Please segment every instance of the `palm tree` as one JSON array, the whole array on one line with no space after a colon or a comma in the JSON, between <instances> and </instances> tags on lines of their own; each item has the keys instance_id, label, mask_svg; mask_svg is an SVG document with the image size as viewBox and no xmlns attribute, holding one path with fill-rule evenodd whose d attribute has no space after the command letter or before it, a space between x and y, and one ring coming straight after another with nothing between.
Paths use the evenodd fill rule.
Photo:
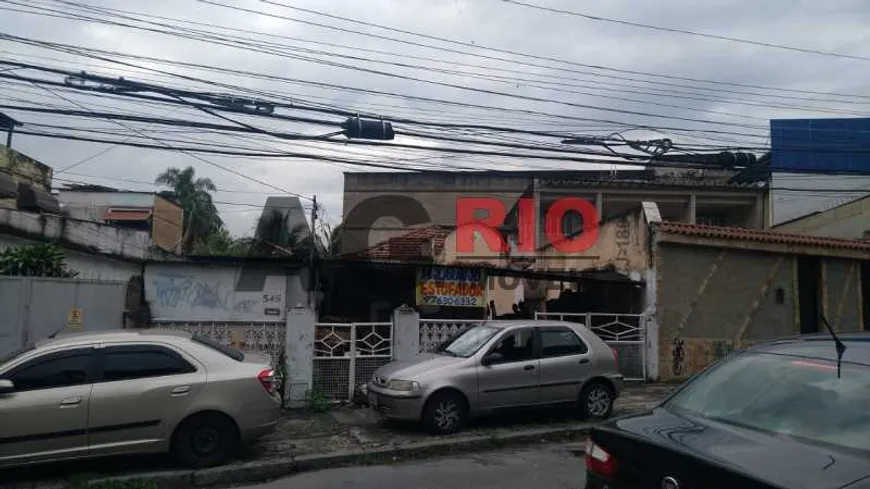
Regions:
<instances>
[{"instance_id":1,"label":"palm tree","mask_svg":"<svg viewBox=\"0 0 870 489\"><path fill-rule=\"evenodd\" d=\"M180 203L184 210L184 232L181 245L185 252L191 250L194 244L204 242L209 236L223 228L223 223L213 202L211 192L218 190L210 178L195 178L195 171L191 166L182 170L172 167L162 173L156 178L155 183L171 188L172 197Z\"/></svg>"}]
</instances>

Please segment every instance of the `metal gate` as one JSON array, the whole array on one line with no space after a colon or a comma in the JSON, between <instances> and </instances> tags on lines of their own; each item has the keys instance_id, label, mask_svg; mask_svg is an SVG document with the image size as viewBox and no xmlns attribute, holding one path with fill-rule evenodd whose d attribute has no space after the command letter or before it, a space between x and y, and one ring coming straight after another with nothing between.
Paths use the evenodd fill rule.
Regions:
<instances>
[{"instance_id":1,"label":"metal gate","mask_svg":"<svg viewBox=\"0 0 870 489\"><path fill-rule=\"evenodd\" d=\"M62 329L66 332L85 331L99 331L123 328L123 316L126 298L127 282L122 282L40 277L2 277L0 279L0 356L30 343L37 342Z\"/></svg>"},{"instance_id":2,"label":"metal gate","mask_svg":"<svg viewBox=\"0 0 870 489\"><path fill-rule=\"evenodd\" d=\"M313 356L313 391L336 400L352 399L357 386L368 381L376 369L390 362L393 356L393 324L389 322L370 322L368 323L316 323Z\"/></svg>"},{"instance_id":3,"label":"metal gate","mask_svg":"<svg viewBox=\"0 0 870 489\"><path fill-rule=\"evenodd\" d=\"M549 313L535 312L535 319L544 320L556 320L578 322L583 324L602 339L606 343L616 350L619 356L619 364L620 370L627 380L646 380L646 329L645 316L640 314L584 313Z\"/></svg>"}]
</instances>

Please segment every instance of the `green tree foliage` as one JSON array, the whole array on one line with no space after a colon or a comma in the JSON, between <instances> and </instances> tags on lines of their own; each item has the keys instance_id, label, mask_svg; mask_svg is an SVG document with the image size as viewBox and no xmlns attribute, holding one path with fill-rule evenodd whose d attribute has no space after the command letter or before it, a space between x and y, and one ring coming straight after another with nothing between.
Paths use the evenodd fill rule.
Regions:
<instances>
[{"instance_id":1,"label":"green tree foliage","mask_svg":"<svg viewBox=\"0 0 870 489\"><path fill-rule=\"evenodd\" d=\"M207 242L212 235L223 230L223 223L213 202L211 193L217 190L213 182L207 178L196 178L195 171L191 166L182 170L172 167L163 172L156 178L155 183L171 188L171 196L180 203L184 210L184 232L182 242L182 249L186 252L190 252L195 245Z\"/></svg>"},{"instance_id":2,"label":"green tree foliage","mask_svg":"<svg viewBox=\"0 0 870 489\"><path fill-rule=\"evenodd\" d=\"M341 223L331 229L321 227L320 232L312 234L308 225L304 224L299 224L292 228L288 227L283 215L278 210L272 210L263 214L258 222L256 235L259 239L253 246L254 253L261 256L290 256L295 255L306 259L312 256L312 247L314 247L314 256L318 258L337 257L341 251Z\"/></svg>"},{"instance_id":3,"label":"green tree foliage","mask_svg":"<svg viewBox=\"0 0 870 489\"><path fill-rule=\"evenodd\" d=\"M33 276L75 278L79 273L67 267L62 249L54 244L33 244L14 247L0 251L0 275L11 276Z\"/></svg>"},{"instance_id":4,"label":"green tree foliage","mask_svg":"<svg viewBox=\"0 0 870 489\"><path fill-rule=\"evenodd\" d=\"M222 228L203 239L194 243L192 251L194 255L244 256L250 255L252 243L252 239L243 237L234 237L226 229Z\"/></svg>"}]
</instances>

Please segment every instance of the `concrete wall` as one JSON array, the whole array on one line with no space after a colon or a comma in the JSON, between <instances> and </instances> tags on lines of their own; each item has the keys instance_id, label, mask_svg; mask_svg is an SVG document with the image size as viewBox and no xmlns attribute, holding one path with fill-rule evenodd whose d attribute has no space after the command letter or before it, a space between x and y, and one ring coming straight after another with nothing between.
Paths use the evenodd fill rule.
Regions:
<instances>
[{"instance_id":1,"label":"concrete wall","mask_svg":"<svg viewBox=\"0 0 870 489\"><path fill-rule=\"evenodd\" d=\"M14 175L15 179L22 182L28 183L46 192L51 189L52 175L52 168L38 161L10 148L4 146L0 146L0 170Z\"/></svg>"},{"instance_id":2,"label":"concrete wall","mask_svg":"<svg viewBox=\"0 0 870 489\"><path fill-rule=\"evenodd\" d=\"M409 229L431 225L456 225L456 201L461 197L483 197L497 199L505 205L505 212L510 211L516 201L534 180L528 176L492 175L483 176L464 173L440 173L436 174L406 173L346 173L343 212L344 229L342 243L344 253L356 252L391 238L407 233ZM422 220L415 222L403 222L402 216L422 216ZM369 227L368 222L370 216L380 216Z\"/></svg>"},{"instance_id":3,"label":"concrete wall","mask_svg":"<svg viewBox=\"0 0 870 489\"><path fill-rule=\"evenodd\" d=\"M180 206L154 193L142 192L91 192L62 190L58 192L58 199L64 203L64 211L70 217L77 219L102 223L108 210L114 208L123 208L148 210L152 212L151 227L151 239L154 245L171 252L176 251L182 238L184 212Z\"/></svg>"},{"instance_id":4,"label":"concrete wall","mask_svg":"<svg viewBox=\"0 0 870 489\"><path fill-rule=\"evenodd\" d=\"M827 210L867 195L867 190L870 186L870 176L862 175L835 175L774 173L770 184L775 190L771 191L772 213L772 224L776 225L813 213ZM819 189L831 189L827 192L819 191Z\"/></svg>"},{"instance_id":5,"label":"concrete wall","mask_svg":"<svg viewBox=\"0 0 870 489\"><path fill-rule=\"evenodd\" d=\"M831 258L823 260L822 264L823 282L823 313L835 331L858 331L863 330L862 303L860 280L860 263L854 260L836 259Z\"/></svg>"},{"instance_id":6,"label":"concrete wall","mask_svg":"<svg viewBox=\"0 0 870 489\"><path fill-rule=\"evenodd\" d=\"M123 258L144 259L148 254L151 242L147 232L138 231L56 216L43 215L11 209L0 208L0 233L16 236L32 240L40 240L59 241L92 251L96 254L112 255Z\"/></svg>"},{"instance_id":7,"label":"concrete wall","mask_svg":"<svg viewBox=\"0 0 870 489\"><path fill-rule=\"evenodd\" d=\"M852 239L863 239L866 233L870 232L870 198L863 198L858 200L835 207L826 211L812 214L790 221L784 222L773 229L778 232L824 236Z\"/></svg>"},{"instance_id":8,"label":"concrete wall","mask_svg":"<svg viewBox=\"0 0 870 489\"><path fill-rule=\"evenodd\" d=\"M111 207L151 209L155 204L155 194L146 192L91 192L64 190L59 190L58 195L59 200L65 204L69 215L76 218L87 220L102 221L105 213Z\"/></svg>"},{"instance_id":9,"label":"concrete wall","mask_svg":"<svg viewBox=\"0 0 870 489\"><path fill-rule=\"evenodd\" d=\"M152 319L159 321L280 321L285 317L287 307L306 303L307 298L297 274L287 275L283 272L261 267L237 265L206 265L183 263L147 263L145 271L145 296L151 308Z\"/></svg>"},{"instance_id":10,"label":"concrete wall","mask_svg":"<svg viewBox=\"0 0 870 489\"><path fill-rule=\"evenodd\" d=\"M639 210L632 213L627 213L603 223L598 228L598 235L592 247L581 253L560 250L552 245L538 252L535 268L541 270L579 270L612 267L619 271L626 272L644 273L649 267L646 250L648 231L642 212Z\"/></svg>"},{"instance_id":11,"label":"concrete wall","mask_svg":"<svg viewBox=\"0 0 870 489\"><path fill-rule=\"evenodd\" d=\"M138 232L91 223L64 220L58 217L46 216L14 210L0 209L0 249L42 242L60 240L69 267L79 272L78 278L88 280L127 281L132 277L141 273L139 261L146 256L148 239L147 233ZM7 223L5 233L3 223ZM65 241L71 246L64 246Z\"/></svg>"},{"instance_id":12,"label":"concrete wall","mask_svg":"<svg viewBox=\"0 0 870 489\"><path fill-rule=\"evenodd\" d=\"M659 333L659 379L666 380L685 378L701 370L734 349L799 332L797 286L797 264L795 255L744 250L661 243L656 248L655 259L657 286L657 314ZM823 262L824 273L822 298L826 316L835 328L845 331L860 330L860 298L857 262L852 260L825 258ZM777 302L777 289L781 289L782 303Z\"/></svg>"}]
</instances>

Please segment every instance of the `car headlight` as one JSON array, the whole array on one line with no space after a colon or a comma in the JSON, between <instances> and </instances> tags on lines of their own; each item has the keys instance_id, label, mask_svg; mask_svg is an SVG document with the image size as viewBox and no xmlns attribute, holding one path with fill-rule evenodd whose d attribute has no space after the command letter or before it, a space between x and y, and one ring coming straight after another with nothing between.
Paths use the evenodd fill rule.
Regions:
<instances>
[{"instance_id":1,"label":"car headlight","mask_svg":"<svg viewBox=\"0 0 870 489\"><path fill-rule=\"evenodd\" d=\"M421 390L419 383L412 381L394 379L389 381L386 387L388 389L397 391L410 392L417 391Z\"/></svg>"}]
</instances>

